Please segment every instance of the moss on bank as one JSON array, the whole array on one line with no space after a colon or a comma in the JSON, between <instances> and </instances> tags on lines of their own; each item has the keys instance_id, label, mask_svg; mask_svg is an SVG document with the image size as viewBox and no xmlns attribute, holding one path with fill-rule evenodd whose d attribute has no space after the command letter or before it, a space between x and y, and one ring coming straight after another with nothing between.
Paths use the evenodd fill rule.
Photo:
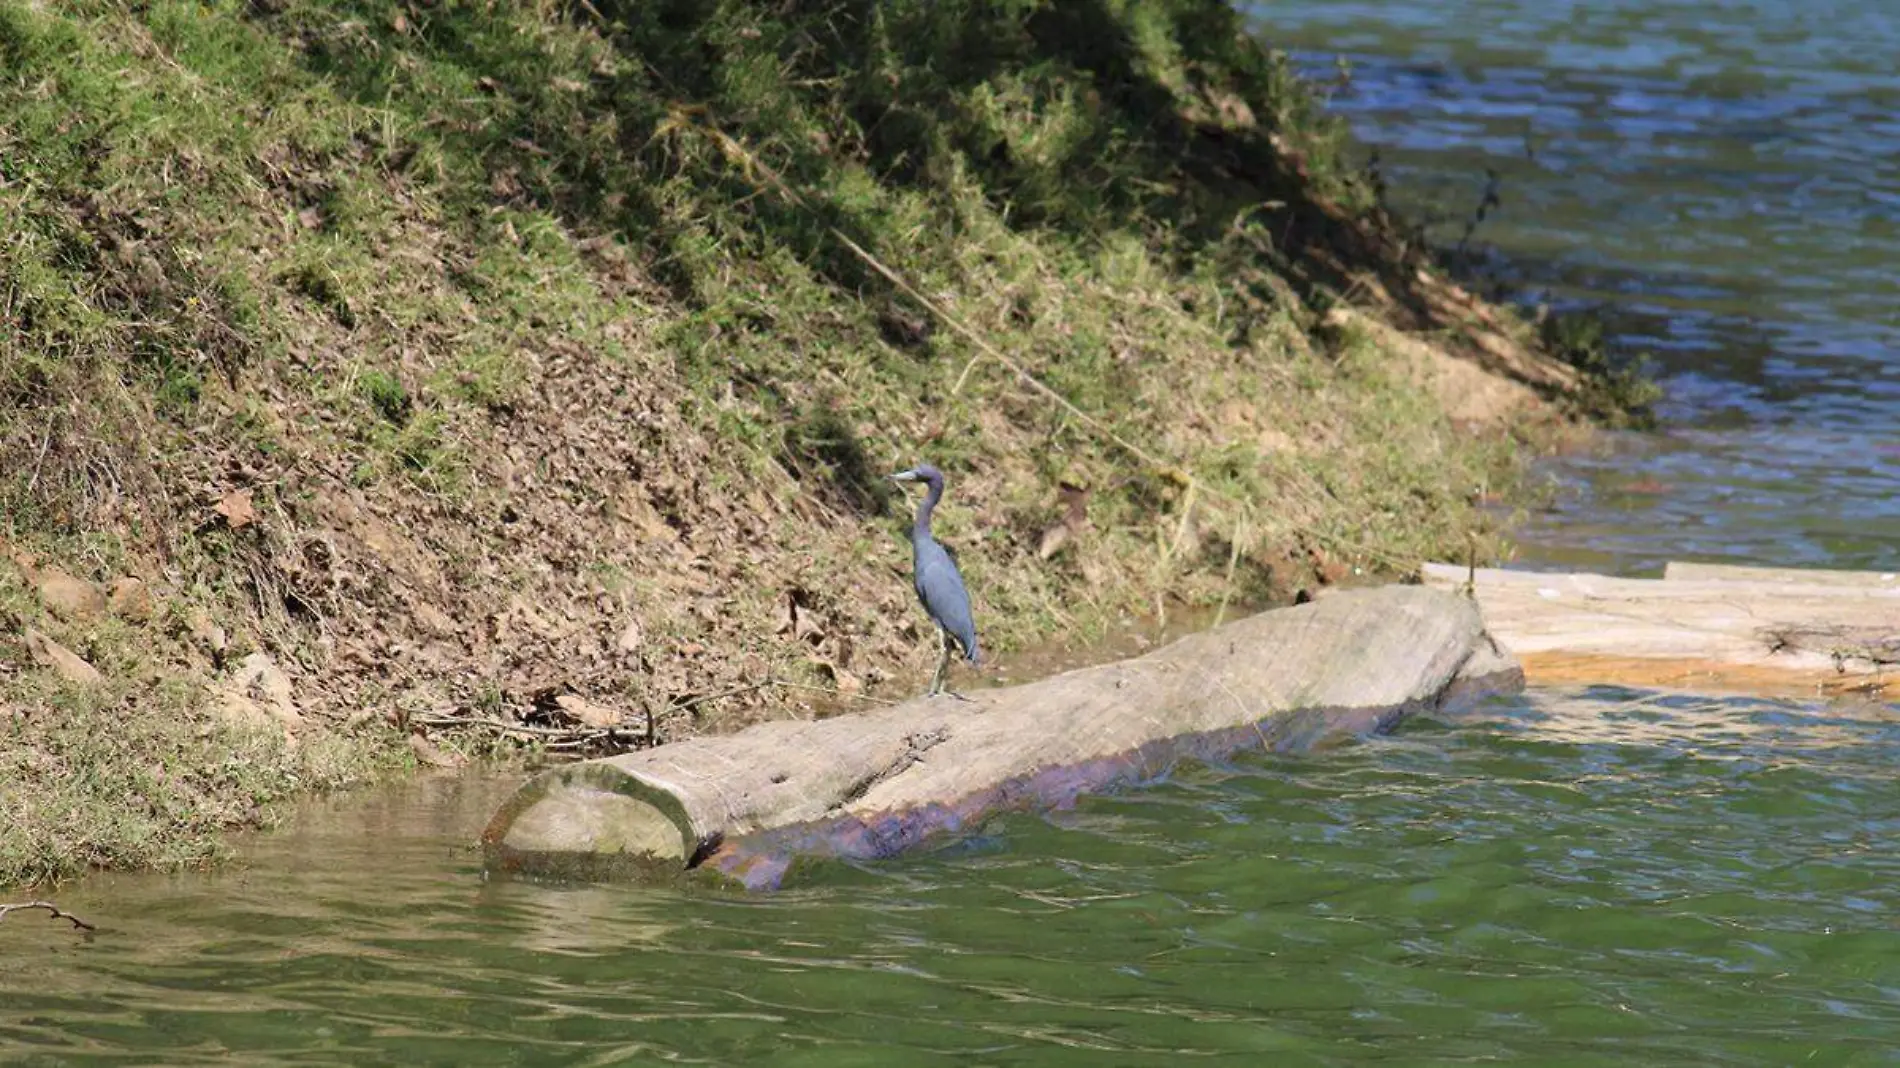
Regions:
<instances>
[{"instance_id":1,"label":"moss on bank","mask_svg":"<svg viewBox=\"0 0 1900 1068\"><path fill-rule=\"evenodd\" d=\"M0 883L210 856L217 828L256 820L275 797L359 779L411 750L450 759L511 727L558 729L584 697L597 726L625 715L623 745L799 711L817 694L905 695L935 649L908 595L898 499L878 476L926 457L951 474L941 533L959 547L989 649L1098 634L1116 618L1169 603L1263 602L1358 568L1386 573L1466 546L1539 420L1555 422L1576 377L1529 351L1526 327L1465 296L1400 241L1336 150L1341 133L1228 5L1207 0L570 4L0 1L0 472L1 531L21 561L0 611L0 698L10 831ZM139 576L158 602L149 614L61 615L31 579L53 565L88 583ZM1512 403L1460 413L1437 364L1479 366ZM239 670L258 651L290 688L276 720ZM61 681L46 639L95 662L104 683ZM1433 342L1423 355L1393 341L1393 328Z\"/></svg>"}]
</instances>

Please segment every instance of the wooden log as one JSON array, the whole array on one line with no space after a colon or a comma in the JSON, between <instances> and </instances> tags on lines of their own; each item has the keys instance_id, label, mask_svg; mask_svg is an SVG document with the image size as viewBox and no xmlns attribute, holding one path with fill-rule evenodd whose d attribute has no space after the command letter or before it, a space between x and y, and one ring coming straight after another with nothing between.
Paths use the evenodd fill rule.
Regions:
<instances>
[{"instance_id":1,"label":"wooden log","mask_svg":"<svg viewBox=\"0 0 1900 1068\"><path fill-rule=\"evenodd\" d=\"M1900 573L1888 572L1761 567L1677 561L1670 561L1665 566L1663 578L1667 581L1703 581L1762 582L1900 589Z\"/></svg>"},{"instance_id":2,"label":"wooden log","mask_svg":"<svg viewBox=\"0 0 1900 1068\"><path fill-rule=\"evenodd\" d=\"M1017 687L976 691L966 700L921 698L876 712L820 720L767 722L733 735L708 737L549 770L528 782L498 810L482 836L493 869L580 878L673 877L684 869L749 888L775 888L801 860L880 858L973 825L999 809L1063 807L1085 791L1155 778L1181 759L1217 759L1244 748L1301 749L1342 735L1385 730L1413 711L1459 705L1522 685L1517 665L1490 640L1470 600L1415 586L1351 591L1302 606L1273 610L1195 635L1135 659L1086 668Z\"/></svg>"},{"instance_id":3,"label":"wooden log","mask_svg":"<svg viewBox=\"0 0 1900 1068\"><path fill-rule=\"evenodd\" d=\"M1772 695L1883 693L1900 661L1900 589L1879 581L1848 580L1838 571L1812 583L1801 573L1778 569L1688 568L1673 565L1675 578L1631 579L1589 574L1477 569L1474 592L1491 633L1520 660L1528 681L1539 684L1602 683ZM1465 566L1433 563L1421 569L1426 586L1463 590L1471 578Z\"/></svg>"}]
</instances>

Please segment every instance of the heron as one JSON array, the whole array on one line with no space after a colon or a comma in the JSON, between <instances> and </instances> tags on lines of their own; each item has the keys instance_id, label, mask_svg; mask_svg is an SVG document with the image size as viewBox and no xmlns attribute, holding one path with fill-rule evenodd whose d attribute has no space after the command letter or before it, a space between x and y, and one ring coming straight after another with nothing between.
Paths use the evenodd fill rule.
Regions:
<instances>
[{"instance_id":1,"label":"heron","mask_svg":"<svg viewBox=\"0 0 1900 1068\"><path fill-rule=\"evenodd\" d=\"M922 482L929 488L917 511L911 532L915 589L924 608L939 629L940 657L927 695L933 697L943 692L943 684L950 663L952 639L960 648L970 664L980 663L980 653L968 594L956 562L930 532L933 511L944 495L945 485L942 473L932 465L926 463L888 477L900 483Z\"/></svg>"}]
</instances>

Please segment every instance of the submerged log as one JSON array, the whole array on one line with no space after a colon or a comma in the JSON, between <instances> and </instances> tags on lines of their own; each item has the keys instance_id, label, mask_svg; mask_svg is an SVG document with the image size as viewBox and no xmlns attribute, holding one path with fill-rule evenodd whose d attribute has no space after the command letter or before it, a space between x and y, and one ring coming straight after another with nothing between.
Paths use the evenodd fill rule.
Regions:
<instances>
[{"instance_id":1,"label":"submerged log","mask_svg":"<svg viewBox=\"0 0 1900 1068\"><path fill-rule=\"evenodd\" d=\"M1882 694L1900 667L1900 584L1888 573L1755 568L1670 562L1662 579L1629 579L1590 574L1476 569L1474 593L1490 631L1520 660L1529 682L1626 684L1769 695ZM1427 587L1464 590L1474 575L1464 565L1426 564L1422 576Z\"/></svg>"},{"instance_id":2,"label":"submerged log","mask_svg":"<svg viewBox=\"0 0 1900 1068\"><path fill-rule=\"evenodd\" d=\"M1522 677L1515 663L1496 648L1470 600L1415 586L1348 591L1310 604L1270 611L1192 636L1135 659L1086 668L1017 687L974 691L967 698L918 699L872 713L819 720L769 722L729 736L704 737L641 752L559 767L532 779L498 810L482 836L489 864L495 869L580 878L672 877L689 868L714 880L756 889L776 887L798 861L880 858L974 825L998 810L1060 808L1093 789L1156 778L1182 759L1217 759L1250 746L1295 751L1336 737L1389 729L1407 715L1518 688Z\"/></svg>"}]
</instances>

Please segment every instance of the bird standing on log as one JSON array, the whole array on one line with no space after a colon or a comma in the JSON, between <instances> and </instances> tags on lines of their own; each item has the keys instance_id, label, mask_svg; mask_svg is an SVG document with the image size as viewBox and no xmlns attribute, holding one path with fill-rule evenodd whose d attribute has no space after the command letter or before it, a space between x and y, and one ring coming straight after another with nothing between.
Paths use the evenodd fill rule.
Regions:
<instances>
[{"instance_id":1,"label":"bird standing on log","mask_svg":"<svg viewBox=\"0 0 1900 1068\"><path fill-rule=\"evenodd\" d=\"M924 608L939 628L940 658L927 695L934 696L944 692L943 685L950 661L952 638L960 647L966 660L974 665L981 661L969 597L958 567L945 548L931 534L931 520L934 509L943 497L945 485L942 473L931 464L920 464L914 468L889 476L898 483L923 482L929 489L917 512L911 532L915 589Z\"/></svg>"}]
</instances>

